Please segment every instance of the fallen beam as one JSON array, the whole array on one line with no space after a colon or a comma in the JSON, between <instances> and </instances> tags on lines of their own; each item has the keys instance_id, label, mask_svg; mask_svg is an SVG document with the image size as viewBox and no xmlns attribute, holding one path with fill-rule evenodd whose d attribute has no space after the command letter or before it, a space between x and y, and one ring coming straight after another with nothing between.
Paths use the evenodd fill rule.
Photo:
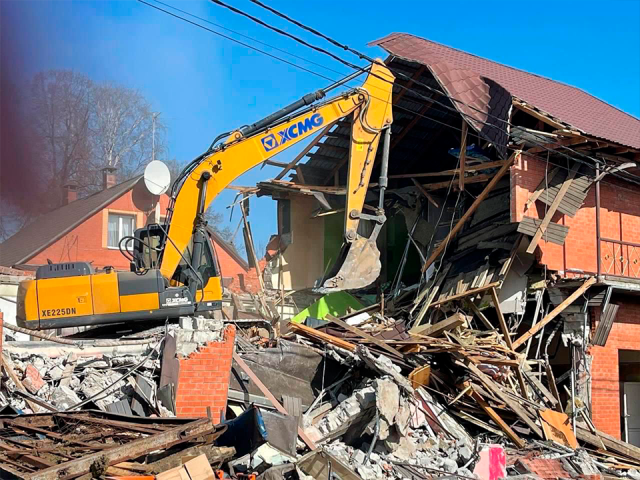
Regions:
<instances>
[{"instance_id":1,"label":"fallen beam","mask_svg":"<svg viewBox=\"0 0 640 480\"><path fill-rule=\"evenodd\" d=\"M271 401L276 410L285 415L289 415L287 411L262 382L238 354L234 353L233 358L238 365L250 378L256 385L267 399ZM299 425L298 427L298 435L311 450L317 449L314 443L305 433Z\"/></svg>"},{"instance_id":2,"label":"fallen beam","mask_svg":"<svg viewBox=\"0 0 640 480\"><path fill-rule=\"evenodd\" d=\"M509 169L513 163L520 154L520 151L515 151L509 158L502 167L495 175L465 213L460 219L444 240L443 239L427 260L423 266L422 270L423 274L427 269L440 255L445 249L452 238L454 238L464 225L471 217L478 207L502 177Z\"/></svg>"},{"instance_id":3,"label":"fallen beam","mask_svg":"<svg viewBox=\"0 0 640 480\"><path fill-rule=\"evenodd\" d=\"M515 350L521 346L531 337L537 333L556 317L561 313L596 282L596 277L591 277L587 280L567 298L548 314L538 323L530 329L513 343L513 349Z\"/></svg>"}]
</instances>

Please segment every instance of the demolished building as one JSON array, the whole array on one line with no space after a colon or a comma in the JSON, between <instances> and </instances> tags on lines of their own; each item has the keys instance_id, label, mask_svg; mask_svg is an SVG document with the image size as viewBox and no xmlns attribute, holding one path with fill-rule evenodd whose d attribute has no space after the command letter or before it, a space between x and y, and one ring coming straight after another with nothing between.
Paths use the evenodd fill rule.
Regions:
<instances>
[{"instance_id":1,"label":"demolished building","mask_svg":"<svg viewBox=\"0 0 640 480\"><path fill-rule=\"evenodd\" d=\"M411 314L413 326L435 323L441 312L461 307L472 313L490 304L478 298L495 286L501 310L512 328L516 349L524 345L530 359L549 353L555 377L565 380L572 361L581 366L576 387L592 413L595 425L608 433L640 443L636 431L640 412L630 411L624 395L634 397L640 358L639 302L640 276L640 193L639 185L640 121L576 88L407 34L394 34L372 43L388 52L387 63L398 77L393 97L394 111L386 207L387 221L379 240L383 269L378 285L369 292L384 292L388 302L415 296L414 285L425 295L420 272L433 273L427 289L430 302ZM287 292L311 288L340 250L350 124L344 121L328 127L272 180L259 183L258 195L269 195L277 201L280 254L273 256L266 274L274 288ZM596 280L570 306L566 299L592 277ZM547 314L559 305L563 307L556 324ZM369 206L378 205L375 186L368 193ZM535 341L520 336L537 324ZM563 336L571 337L575 349L563 345Z\"/></svg>"},{"instance_id":2,"label":"demolished building","mask_svg":"<svg viewBox=\"0 0 640 480\"><path fill-rule=\"evenodd\" d=\"M39 333L40 342L4 342L0 424L0 472L19 478L85 478L114 475L196 479L194 460L199 458L221 478L312 478L319 479L434 478L638 478L640 451L632 401L640 363L639 306L640 190L637 185L640 156L640 121L576 89L409 35L395 34L375 42L391 55L386 61L397 76L385 210L387 221L377 243L382 254L382 273L375 285L359 291L321 296L312 290L340 250L350 124L343 121L329 126L274 179L242 191L272 196L278 203L278 236L269 244L268 261L251 316L237 297L222 319L183 316L178 324L106 326L62 337ZM368 207L378 206L378 186L370 183ZM367 237L371 226L362 220L359 232Z\"/></svg>"}]
</instances>

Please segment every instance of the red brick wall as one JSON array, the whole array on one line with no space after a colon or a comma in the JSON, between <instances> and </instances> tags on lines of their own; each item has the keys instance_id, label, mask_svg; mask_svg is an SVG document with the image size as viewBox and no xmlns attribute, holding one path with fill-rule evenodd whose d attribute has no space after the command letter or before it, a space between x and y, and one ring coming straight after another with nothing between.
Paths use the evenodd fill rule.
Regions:
<instances>
[{"instance_id":1,"label":"red brick wall","mask_svg":"<svg viewBox=\"0 0 640 480\"><path fill-rule=\"evenodd\" d=\"M48 247L40 253L30 259L26 263L34 265L46 264L48 258L55 262L83 261L92 262L93 268L102 268L109 265L119 270L129 270L129 263L117 248L111 248L103 247L106 241L106 228L103 211L100 211ZM141 212L133 200L133 190L131 190L107 206L106 209L128 212L132 214L142 213L141 218L137 219L136 227L140 228L146 224L149 212ZM168 197L164 195L160 197L161 215L165 214L168 203Z\"/></svg>"},{"instance_id":2,"label":"red brick wall","mask_svg":"<svg viewBox=\"0 0 640 480\"><path fill-rule=\"evenodd\" d=\"M565 245L561 246L541 240L538 245L538 253L539 261L550 269L563 272L569 269L577 269L594 274L597 270L595 211L595 187L592 186L582 207L573 219L558 212L553 216L552 221L569 227ZM620 182L613 177L607 176L601 184L601 237L640 243L640 189L634 189L628 184ZM538 201L525 212L524 207L530 195L544 178L546 162L523 154L511 171L511 220L518 223L524 215L536 218L544 218L545 206ZM555 166L549 165L549 172Z\"/></svg>"},{"instance_id":3,"label":"red brick wall","mask_svg":"<svg viewBox=\"0 0 640 480\"><path fill-rule=\"evenodd\" d=\"M95 269L112 266L118 270L129 270L129 263L117 248L106 248L106 225L103 211L100 211L41 252L25 262L32 265L45 265L49 259L56 263L60 262L83 261L91 262ZM247 279L247 271L227 253L221 245L214 241L216 251L223 277L232 277L231 289L236 292L248 291L254 293L259 290L259 286L255 280ZM137 220L136 228L144 227L153 211L143 212L133 202L133 190L131 190L107 206L106 209L135 214L141 213ZM160 199L160 215L165 217L169 199L168 195L162 195ZM247 289L241 289L246 283Z\"/></svg>"},{"instance_id":4,"label":"red brick wall","mask_svg":"<svg viewBox=\"0 0 640 480\"><path fill-rule=\"evenodd\" d=\"M589 353L593 356L591 369L592 381L592 400L593 420L596 427L604 432L619 438L621 437L620 392L618 350L640 350L640 304L629 301L613 300L621 306L606 343L605 347L592 346ZM597 320L600 314L597 308L593 311L592 320ZM592 325L596 328L598 322L592 321Z\"/></svg>"},{"instance_id":5,"label":"red brick wall","mask_svg":"<svg viewBox=\"0 0 640 480\"><path fill-rule=\"evenodd\" d=\"M220 423L226 410L228 390L236 330L234 325L228 325L224 332L224 340L220 342L211 342L186 358L179 358L180 368L176 397L176 416L190 418L207 416L207 406L211 407L212 419L215 424Z\"/></svg>"}]
</instances>

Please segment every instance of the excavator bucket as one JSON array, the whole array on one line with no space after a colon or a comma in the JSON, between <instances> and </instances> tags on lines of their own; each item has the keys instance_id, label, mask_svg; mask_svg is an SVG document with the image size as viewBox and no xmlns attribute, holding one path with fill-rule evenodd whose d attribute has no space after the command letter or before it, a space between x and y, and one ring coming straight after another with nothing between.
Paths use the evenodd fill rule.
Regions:
<instances>
[{"instance_id":1,"label":"excavator bucket","mask_svg":"<svg viewBox=\"0 0 640 480\"><path fill-rule=\"evenodd\" d=\"M376 243L379 229L375 229L370 238L366 238L358 235L355 241L349 243L345 242L335 263L332 268L319 283L318 287L314 288L315 292L325 294L337 291L358 289L366 287L375 282L381 271L380 253Z\"/></svg>"}]
</instances>

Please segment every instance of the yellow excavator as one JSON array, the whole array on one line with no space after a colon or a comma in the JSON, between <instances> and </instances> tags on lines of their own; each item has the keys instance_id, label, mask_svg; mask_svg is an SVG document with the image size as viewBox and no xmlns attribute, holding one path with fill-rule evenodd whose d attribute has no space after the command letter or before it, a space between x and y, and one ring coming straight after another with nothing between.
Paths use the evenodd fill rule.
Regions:
<instances>
[{"instance_id":1,"label":"yellow excavator","mask_svg":"<svg viewBox=\"0 0 640 480\"><path fill-rule=\"evenodd\" d=\"M222 290L219 266L206 229L205 211L217 195L243 173L343 118L352 115L346 196L344 242L340 257L334 267L317 285L319 291L326 292L366 287L375 281L381 271L376 239L385 219L383 205L392 118L391 100L394 77L381 61L377 61L368 68L367 77L363 85L326 100L328 92L354 79L360 72L308 95L250 126L219 136L207 151L187 165L171 186L169 207L165 224L151 224L122 239L127 248L120 249L131 262L131 272L117 272L109 268L95 272L88 262L48 264L38 268L35 280L22 281L19 288L17 317L19 325L35 330L152 320L162 320L221 308ZM374 215L362 213L380 137L384 137L379 204ZM375 225L370 238L361 237L357 232L359 221L363 219L373 221Z\"/></svg>"}]
</instances>

